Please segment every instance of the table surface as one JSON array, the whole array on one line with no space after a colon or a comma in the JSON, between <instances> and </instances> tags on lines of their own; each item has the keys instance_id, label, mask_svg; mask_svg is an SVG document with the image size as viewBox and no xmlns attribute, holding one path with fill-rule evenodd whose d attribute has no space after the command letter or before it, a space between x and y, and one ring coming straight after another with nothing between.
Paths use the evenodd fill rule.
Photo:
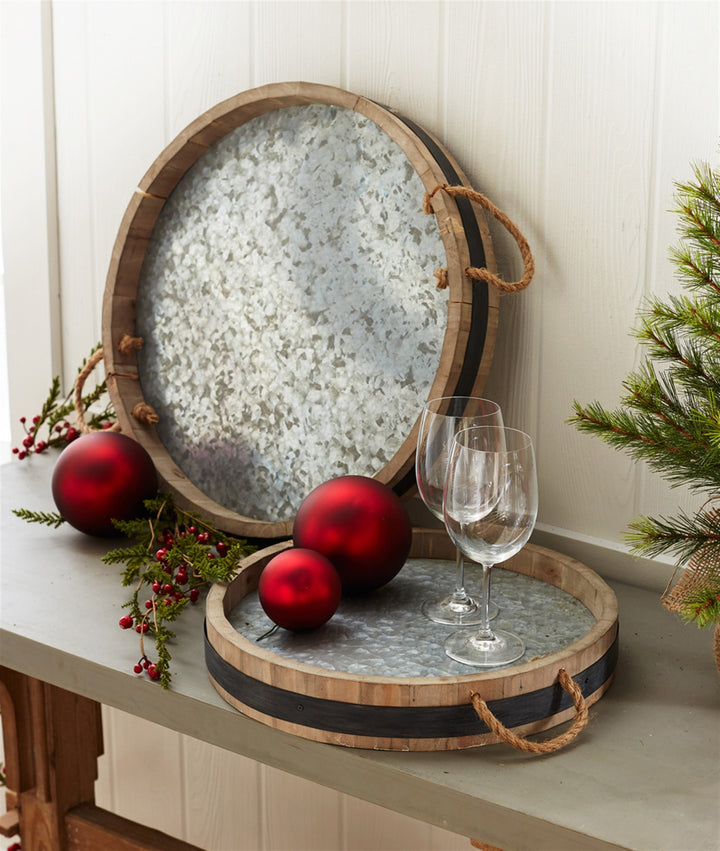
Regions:
<instances>
[{"instance_id":1,"label":"table surface","mask_svg":"<svg viewBox=\"0 0 720 851\"><path fill-rule=\"evenodd\" d=\"M203 606L192 607L178 622L173 655L173 685L169 691L131 672L138 655L137 642L117 626L127 594L120 583L118 567L105 565L100 559L114 543L84 536L66 525L57 530L19 520L11 509L54 510L49 485L53 458L38 456L0 467L2 485L0 619L0 663L79 694L286 771L433 824L502 847L531 847L553 851L616 848L710 851L720 845L720 681L712 659L712 634L684 624L660 605L657 592L610 581L619 601L620 653L615 679L608 693L591 709L590 723L573 744L549 756L526 756L503 744L458 752L402 753L343 748L307 741L246 718L222 700L208 680L202 645Z\"/></svg>"}]
</instances>

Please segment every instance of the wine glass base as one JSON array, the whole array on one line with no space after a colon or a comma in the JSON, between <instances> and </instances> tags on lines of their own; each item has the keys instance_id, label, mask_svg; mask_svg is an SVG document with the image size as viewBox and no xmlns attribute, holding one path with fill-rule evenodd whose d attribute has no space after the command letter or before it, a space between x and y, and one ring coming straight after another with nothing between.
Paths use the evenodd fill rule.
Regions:
<instances>
[{"instance_id":1,"label":"wine glass base","mask_svg":"<svg viewBox=\"0 0 720 851\"><path fill-rule=\"evenodd\" d=\"M426 601L421 608L423 615L433 622L454 626L469 626L483 623L483 617L479 605L469 597L469 603L459 603L450 596L440 601ZM489 616L491 620L497 616L499 611L498 606L490 600L489 605Z\"/></svg>"},{"instance_id":2,"label":"wine glass base","mask_svg":"<svg viewBox=\"0 0 720 851\"><path fill-rule=\"evenodd\" d=\"M516 660L522 656L525 650L524 642L518 636L505 630L497 629L493 631L494 639L488 640L480 638L476 635L467 635L467 633L454 633L447 640L445 644L445 652L451 658L464 664L476 667L493 667L508 664Z\"/></svg>"}]
</instances>

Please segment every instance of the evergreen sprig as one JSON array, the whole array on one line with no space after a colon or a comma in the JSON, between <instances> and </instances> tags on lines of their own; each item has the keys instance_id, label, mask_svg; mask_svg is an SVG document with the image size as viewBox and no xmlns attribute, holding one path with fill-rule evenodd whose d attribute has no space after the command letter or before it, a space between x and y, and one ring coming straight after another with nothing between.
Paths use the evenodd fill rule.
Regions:
<instances>
[{"instance_id":1,"label":"evergreen sprig","mask_svg":"<svg viewBox=\"0 0 720 851\"><path fill-rule=\"evenodd\" d=\"M176 636L169 627L188 606L198 601L200 592L213 582L228 582L235 574L241 560L255 549L244 540L227 537L199 515L178 508L169 494L161 493L144 503L146 515L127 521L113 521L118 530L134 542L130 545L112 549L102 558L106 564L123 564L122 585L133 588L131 597L124 605L130 613L120 620L120 625L127 629L135 627L140 639L140 659L134 670L139 673L144 669L166 689L171 683L170 664L172 657L168 646ZM148 634L154 640L156 660L151 662L145 650L145 639Z\"/></svg>"},{"instance_id":2,"label":"evergreen sprig","mask_svg":"<svg viewBox=\"0 0 720 851\"><path fill-rule=\"evenodd\" d=\"M58 512L49 512L35 511L28 509L21 508L19 509L13 509L13 514L29 523L36 523L48 526L52 528L58 528L65 523L64 519Z\"/></svg>"},{"instance_id":3,"label":"evergreen sprig","mask_svg":"<svg viewBox=\"0 0 720 851\"><path fill-rule=\"evenodd\" d=\"M574 414L569 421L582 431L593 434L663 475L673 486L686 485L713 498L720 494L720 172L703 163L693 166L693 180L676 184L676 211L679 217L680 244L671 250L671 258L688 295L649 298L641 310L638 323L633 333L646 353L642 364L624 380L620 406L611 410L596 402L588 404L573 403ZM630 525L627 538L636 554L652 557L672 552L682 564L703 548L708 554L720 549L720 513L703 508L692 515L682 512L671 518L640 517ZM697 591L696 600L687 599L683 614L701 626L720 622L719 568L710 568L711 582Z\"/></svg>"},{"instance_id":4,"label":"evergreen sprig","mask_svg":"<svg viewBox=\"0 0 720 851\"><path fill-rule=\"evenodd\" d=\"M75 411L74 386L63 396L61 389L60 377L56 376L52 380L48 393L39 413L33 417L29 425L25 416L20 419L26 434L21 446L13 448L13 453L21 460L34 454L39 454L51 447L62 448L80 436L80 432L72 423ZM107 392L106 382L104 379L88 391L81 394L81 401L87 426L92 430L99 430L113 423L115 416ZM77 376L82 371L89 359L100 348L98 343L77 369Z\"/></svg>"}]
</instances>

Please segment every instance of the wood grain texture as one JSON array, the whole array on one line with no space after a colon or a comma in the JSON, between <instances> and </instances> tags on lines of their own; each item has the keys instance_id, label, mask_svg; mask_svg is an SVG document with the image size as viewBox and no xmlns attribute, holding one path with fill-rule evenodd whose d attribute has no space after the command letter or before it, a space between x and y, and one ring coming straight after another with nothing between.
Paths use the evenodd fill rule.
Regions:
<instances>
[{"instance_id":1,"label":"wood grain texture","mask_svg":"<svg viewBox=\"0 0 720 851\"><path fill-rule=\"evenodd\" d=\"M256 587L262 568L281 550L291 545L285 542L260 551L245 559L238 577L228 586L214 586L206 603L206 630L211 651L208 659L211 681L223 698L251 718L310 739L348 746L390 750L452 750L497 742L493 734L467 729L456 716L475 691L487 701L516 698L532 708L513 724L519 734L541 731L572 717L572 708L546 712L545 704L534 702L543 690L554 688L560 667L573 676L583 673L588 680L590 668L611 653L617 637L617 603L614 593L592 570L572 559L530 544L505 564L505 568L554 585L582 602L597 620L586 634L560 651L505 669L444 677L382 677L331 671L281 656L262 647L234 629L228 617L237 602ZM416 530L411 557L428 557L433 553L447 556L448 539L443 530ZM584 689L588 703L594 703L611 683L613 662L608 671ZM428 733L423 708L433 708L433 734ZM446 728L438 721L447 718Z\"/></svg>"},{"instance_id":2,"label":"wood grain texture","mask_svg":"<svg viewBox=\"0 0 720 851\"><path fill-rule=\"evenodd\" d=\"M117 345L125 334L137 334L134 312L144 254L156 220L166 199L213 142L258 116L286 107L307 104L331 104L355 111L372 121L400 148L429 193L442 183L457 184L467 180L450 153L425 131L373 101L337 87L299 82L283 82L248 90L215 105L194 120L163 149L142 178L121 221L111 257L103 303L102 335L109 394L123 432L133 437L151 453L163 486L171 491L181 506L199 510L227 532L247 537L277 538L290 535L291 521L264 521L230 510L205 494L176 465L152 425L140 423L130 415L136 404L144 401L142 380L137 381L137 350L122 353ZM494 255L483 211L441 192L433 198L432 210L445 248L449 295L445 337L430 396L452 395L461 386L461 392L482 392L492 361L497 323L498 294L494 288L472 283L464 270L481 262L493 271ZM403 494L411 488L406 483L412 475L416 433L413 429L386 465L375 473L377 478ZM468 360L474 365L470 379L461 385ZM474 355L472 335L484 341Z\"/></svg>"}]
</instances>

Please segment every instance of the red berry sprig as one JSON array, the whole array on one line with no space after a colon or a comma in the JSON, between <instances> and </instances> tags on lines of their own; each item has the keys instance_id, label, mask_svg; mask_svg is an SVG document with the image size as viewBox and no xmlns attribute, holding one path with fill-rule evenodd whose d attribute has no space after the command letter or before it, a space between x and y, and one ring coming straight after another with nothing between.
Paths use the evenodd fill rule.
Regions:
<instances>
[{"instance_id":1,"label":"red berry sprig","mask_svg":"<svg viewBox=\"0 0 720 851\"><path fill-rule=\"evenodd\" d=\"M245 541L228 538L201 519L177 508L169 495L160 494L145 503L149 516L132 521L116 524L127 536L137 541L136 545L111 551L102 559L107 563L126 563L122 584L135 587L131 599L125 604L130 611L119 619L119 626L125 630L134 629L139 637L141 658L132 668L137 675L146 674L167 689L171 681L170 666L171 656L167 645L175 635L168 626L189 606L198 602L202 590L215 581L230 581L240 561L253 550ZM155 643L155 659L151 658L144 647L149 636Z\"/></svg>"},{"instance_id":2,"label":"red berry sprig","mask_svg":"<svg viewBox=\"0 0 720 851\"><path fill-rule=\"evenodd\" d=\"M72 388L63 398L61 394L60 379L57 375L53 380L46 399L39 414L33 416L29 424L25 415L19 419L25 433L20 445L13 448L12 452L20 461L34 454L42 454L52 447L63 448L80 436L81 432L71 423L70 418L75 410ZM114 415L107 399L101 410L93 412L91 407L96 405L106 396L106 383L103 381L90 391L81 397L81 403L86 415L86 423L92 430L107 429L113 425ZM87 362L87 358L80 367L79 372Z\"/></svg>"}]
</instances>

